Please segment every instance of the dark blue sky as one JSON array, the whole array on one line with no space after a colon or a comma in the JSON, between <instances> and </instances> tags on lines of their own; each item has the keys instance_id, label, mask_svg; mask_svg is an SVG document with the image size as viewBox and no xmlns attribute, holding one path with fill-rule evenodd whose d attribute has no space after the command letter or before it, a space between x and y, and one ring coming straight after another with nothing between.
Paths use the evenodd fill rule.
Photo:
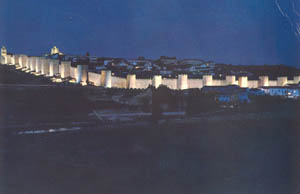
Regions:
<instances>
[{"instance_id":1,"label":"dark blue sky","mask_svg":"<svg viewBox=\"0 0 300 194\"><path fill-rule=\"evenodd\" d=\"M157 58L162 55L173 56L180 58L199 58L219 62L237 64L277 64L281 63L300 67L300 40L297 28L300 16L300 3L296 0L259 0L25 0L0 0L0 44L6 46L10 52L38 55L49 52L51 47L55 45L63 52L69 54L83 54L88 50L92 55L131 58L142 56L153 58Z\"/></svg>"}]
</instances>

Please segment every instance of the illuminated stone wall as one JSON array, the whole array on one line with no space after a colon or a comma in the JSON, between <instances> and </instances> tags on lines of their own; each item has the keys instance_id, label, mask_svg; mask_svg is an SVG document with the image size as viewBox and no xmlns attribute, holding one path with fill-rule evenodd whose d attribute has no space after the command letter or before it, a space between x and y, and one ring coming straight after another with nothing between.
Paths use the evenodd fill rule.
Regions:
<instances>
[{"instance_id":1,"label":"illuminated stone wall","mask_svg":"<svg viewBox=\"0 0 300 194\"><path fill-rule=\"evenodd\" d=\"M269 76L261 76L256 80L248 80L248 76L242 76L238 77L231 75L226 76L225 79L213 79L213 75L204 75L202 79L198 79L188 78L188 75L184 74L178 75L178 78L164 78L160 75L156 75L148 79L137 79L135 74L129 74L126 78L114 76L110 70L104 70L100 73L88 72L88 65L77 65L77 67L72 67L70 61L60 61L56 59L50 59L43 57L20 55L8 55L4 56L1 56L1 64L10 64L20 68L40 73L46 76L59 76L62 78L66 78L70 77L76 80L77 83L85 84L90 83L96 86L100 86L110 88L145 89L151 85L156 88L162 85L164 85L171 89L178 90L182 90L192 88L201 88L205 86L217 86L238 85L243 88L255 88L273 86L285 86L288 84L296 84L300 82L300 76L295 76L291 81L285 76L276 78L276 80L269 80Z\"/></svg>"},{"instance_id":2,"label":"illuminated stone wall","mask_svg":"<svg viewBox=\"0 0 300 194\"><path fill-rule=\"evenodd\" d=\"M15 57L17 56L13 55L11 58L11 63L9 64L14 65L15 65Z\"/></svg>"},{"instance_id":3,"label":"illuminated stone wall","mask_svg":"<svg viewBox=\"0 0 300 194\"><path fill-rule=\"evenodd\" d=\"M43 58L42 60L41 69L41 74L44 75L49 75L49 64L50 60L48 59Z\"/></svg>"},{"instance_id":4,"label":"illuminated stone wall","mask_svg":"<svg viewBox=\"0 0 300 194\"><path fill-rule=\"evenodd\" d=\"M70 67L70 77L74 79L76 79L77 70L76 67Z\"/></svg>"},{"instance_id":5,"label":"illuminated stone wall","mask_svg":"<svg viewBox=\"0 0 300 194\"><path fill-rule=\"evenodd\" d=\"M298 84L300 81L300 76L295 76L293 82L294 80L294 84Z\"/></svg>"},{"instance_id":6,"label":"illuminated stone wall","mask_svg":"<svg viewBox=\"0 0 300 194\"><path fill-rule=\"evenodd\" d=\"M87 84L88 80L88 66L86 65L77 65L76 80L77 83Z\"/></svg>"},{"instance_id":7,"label":"illuminated stone wall","mask_svg":"<svg viewBox=\"0 0 300 194\"><path fill-rule=\"evenodd\" d=\"M283 86L287 84L288 82L288 78L286 77L278 77L277 80L277 86Z\"/></svg>"},{"instance_id":8,"label":"illuminated stone wall","mask_svg":"<svg viewBox=\"0 0 300 194\"><path fill-rule=\"evenodd\" d=\"M41 65L42 61L41 63L41 57L36 57L35 61L36 60L35 66L36 64L35 71L39 73L40 71L41 73Z\"/></svg>"},{"instance_id":9,"label":"illuminated stone wall","mask_svg":"<svg viewBox=\"0 0 300 194\"><path fill-rule=\"evenodd\" d=\"M185 74L181 75L178 75L177 84L177 89L178 89L182 90L187 89L189 88L188 83L188 76Z\"/></svg>"},{"instance_id":10,"label":"illuminated stone wall","mask_svg":"<svg viewBox=\"0 0 300 194\"><path fill-rule=\"evenodd\" d=\"M248 85L247 83L248 86L246 87L251 88L258 88L259 86L259 81L257 80L248 80Z\"/></svg>"},{"instance_id":11,"label":"illuminated stone wall","mask_svg":"<svg viewBox=\"0 0 300 194\"><path fill-rule=\"evenodd\" d=\"M66 78L70 77L70 73L71 63L70 61L61 61L60 70L61 79L62 78Z\"/></svg>"},{"instance_id":12,"label":"illuminated stone wall","mask_svg":"<svg viewBox=\"0 0 300 194\"><path fill-rule=\"evenodd\" d=\"M152 85L152 80L150 79L136 79L136 88L140 89L144 89L148 88L149 85Z\"/></svg>"},{"instance_id":13,"label":"illuminated stone wall","mask_svg":"<svg viewBox=\"0 0 300 194\"><path fill-rule=\"evenodd\" d=\"M212 82L212 86L224 86L228 85L226 80L222 80L216 79L218 80L213 79Z\"/></svg>"},{"instance_id":14,"label":"illuminated stone wall","mask_svg":"<svg viewBox=\"0 0 300 194\"><path fill-rule=\"evenodd\" d=\"M36 65L36 57L30 57L30 71L35 71Z\"/></svg>"},{"instance_id":15,"label":"illuminated stone wall","mask_svg":"<svg viewBox=\"0 0 300 194\"><path fill-rule=\"evenodd\" d=\"M89 72L88 73L89 82L96 86L101 86L101 74L97 73Z\"/></svg>"},{"instance_id":16,"label":"illuminated stone wall","mask_svg":"<svg viewBox=\"0 0 300 194\"><path fill-rule=\"evenodd\" d=\"M238 85L242 88L247 88L248 86L248 77L244 76L240 77L238 79Z\"/></svg>"},{"instance_id":17,"label":"illuminated stone wall","mask_svg":"<svg viewBox=\"0 0 300 194\"><path fill-rule=\"evenodd\" d=\"M152 80L152 85L156 88L158 88L162 83L162 76L160 75L155 75Z\"/></svg>"},{"instance_id":18,"label":"illuminated stone wall","mask_svg":"<svg viewBox=\"0 0 300 194\"><path fill-rule=\"evenodd\" d=\"M259 79L259 86L261 87L265 87L269 86L269 77L267 76L260 76Z\"/></svg>"},{"instance_id":19,"label":"illuminated stone wall","mask_svg":"<svg viewBox=\"0 0 300 194\"><path fill-rule=\"evenodd\" d=\"M199 89L203 87L203 83L202 79L188 79L188 84L189 88L199 88Z\"/></svg>"},{"instance_id":20,"label":"illuminated stone wall","mask_svg":"<svg viewBox=\"0 0 300 194\"><path fill-rule=\"evenodd\" d=\"M226 76L226 85L237 85L236 78L236 76L232 75L228 76Z\"/></svg>"},{"instance_id":21,"label":"illuminated stone wall","mask_svg":"<svg viewBox=\"0 0 300 194\"><path fill-rule=\"evenodd\" d=\"M132 89L136 88L136 75L133 75L129 74L128 76L127 74L126 86L128 89Z\"/></svg>"},{"instance_id":22,"label":"illuminated stone wall","mask_svg":"<svg viewBox=\"0 0 300 194\"><path fill-rule=\"evenodd\" d=\"M4 56L0 56L0 62L2 65L7 64L6 59L6 57Z\"/></svg>"},{"instance_id":23,"label":"illuminated stone wall","mask_svg":"<svg viewBox=\"0 0 300 194\"><path fill-rule=\"evenodd\" d=\"M26 70L29 70L30 69L30 65L31 57L27 57L27 63L26 61L25 66Z\"/></svg>"},{"instance_id":24,"label":"illuminated stone wall","mask_svg":"<svg viewBox=\"0 0 300 194\"><path fill-rule=\"evenodd\" d=\"M26 64L28 60L28 57L25 55L21 55L20 60L20 67L22 68L26 68Z\"/></svg>"},{"instance_id":25,"label":"illuminated stone wall","mask_svg":"<svg viewBox=\"0 0 300 194\"><path fill-rule=\"evenodd\" d=\"M162 85L164 85L171 89L175 89L173 90L177 89L177 79L175 79L163 78L162 81Z\"/></svg>"},{"instance_id":26,"label":"illuminated stone wall","mask_svg":"<svg viewBox=\"0 0 300 194\"><path fill-rule=\"evenodd\" d=\"M115 76L111 76L111 87L116 88L126 88L126 78L117 77ZM102 74L101 75L102 77Z\"/></svg>"},{"instance_id":27,"label":"illuminated stone wall","mask_svg":"<svg viewBox=\"0 0 300 194\"><path fill-rule=\"evenodd\" d=\"M213 76L211 75L204 75L203 78L203 86L212 86L213 84Z\"/></svg>"},{"instance_id":28,"label":"illuminated stone wall","mask_svg":"<svg viewBox=\"0 0 300 194\"><path fill-rule=\"evenodd\" d=\"M59 72L59 61L55 59L50 59L49 66L49 74L50 76L54 76L58 74Z\"/></svg>"},{"instance_id":29,"label":"illuminated stone wall","mask_svg":"<svg viewBox=\"0 0 300 194\"><path fill-rule=\"evenodd\" d=\"M269 80L269 86L277 86L277 80Z\"/></svg>"}]
</instances>

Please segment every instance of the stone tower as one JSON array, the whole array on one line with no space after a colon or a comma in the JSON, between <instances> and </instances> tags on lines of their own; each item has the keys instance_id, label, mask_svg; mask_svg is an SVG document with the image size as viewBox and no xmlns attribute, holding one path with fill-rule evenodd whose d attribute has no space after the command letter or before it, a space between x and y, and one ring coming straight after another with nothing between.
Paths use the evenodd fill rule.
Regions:
<instances>
[{"instance_id":1,"label":"stone tower","mask_svg":"<svg viewBox=\"0 0 300 194\"><path fill-rule=\"evenodd\" d=\"M51 49L51 55L58 54L60 53L58 48L55 46Z\"/></svg>"},{"instance_id":2,"label":"stone tower","mask_svg":"<svg viewBox=\"0 0 300 194\"><path fill-rule=\"evenodd\" d=\"M1 56L7 56L7 49L3 46L1 49Z\"/></svg>"}]
</instances>

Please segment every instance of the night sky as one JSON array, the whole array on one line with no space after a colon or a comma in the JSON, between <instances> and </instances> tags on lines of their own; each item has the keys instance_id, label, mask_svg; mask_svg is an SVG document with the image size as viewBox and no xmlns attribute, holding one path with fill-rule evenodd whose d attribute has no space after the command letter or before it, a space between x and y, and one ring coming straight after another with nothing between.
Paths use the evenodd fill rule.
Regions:
<instances>
[{"instance_id":1,"label":"night sky","mask_svg":"<svg viewBox=\"0 0 300 194\"><path fill-rule=\"evenodd\" d=\"M33 55L39 55L50 52L51 47L55 45L63 52L67 54L85 54L88 50L91 55L113 57L135 58L141 56L154 59L163 55L181 58L197 58L230 64L284 64L300 67L300 0L25 0L0 0L0 45L5 45L9 52Z\"/></svg>"}]
</instances>

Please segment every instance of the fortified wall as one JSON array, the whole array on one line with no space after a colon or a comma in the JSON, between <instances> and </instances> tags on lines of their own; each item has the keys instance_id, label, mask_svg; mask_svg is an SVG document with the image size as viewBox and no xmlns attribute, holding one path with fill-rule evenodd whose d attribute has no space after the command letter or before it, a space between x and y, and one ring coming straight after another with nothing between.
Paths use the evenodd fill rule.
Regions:
<instances>
[{"instance_id":1,"label":"fortified wall","mask_svg":"<svg viewBox=\"0 0 300 194\"><path fill-rule=\"evenodd\" d=\"M162 85L166 85L169 89L180 90L195 88L201 88L205 86L215 86L238 85L243 88L255 88L273 86L284 86L288 84L297 84L300 80L300 76L295 76L293 80L288 80L288 77L279 77L275 80L270 80L268 76L260 76L258 80L248 80L248 77L244 76L237 77L233 75L228 75L224 80L214 79L212 75L204 75L202 79L194 79L188 78L188 75L184 74L178 75L178 78L164 78L160 75L154 75L152 79L139 79L133 74L129 74L126 78L114 76L110 70L102 70L101 73L89 72L87 65L77 65L76 67L72 67L70 61L60 61L56 59L51 59L43 57L20 55L1 55L1 64L15 65L17 68L29 73L33 73L44 76L64 79L69 78L73 79L76 83L84 85L89 84L110 88L139 89L144 89L151 85L156 88Z\"/></svg>"}]
</instances>

